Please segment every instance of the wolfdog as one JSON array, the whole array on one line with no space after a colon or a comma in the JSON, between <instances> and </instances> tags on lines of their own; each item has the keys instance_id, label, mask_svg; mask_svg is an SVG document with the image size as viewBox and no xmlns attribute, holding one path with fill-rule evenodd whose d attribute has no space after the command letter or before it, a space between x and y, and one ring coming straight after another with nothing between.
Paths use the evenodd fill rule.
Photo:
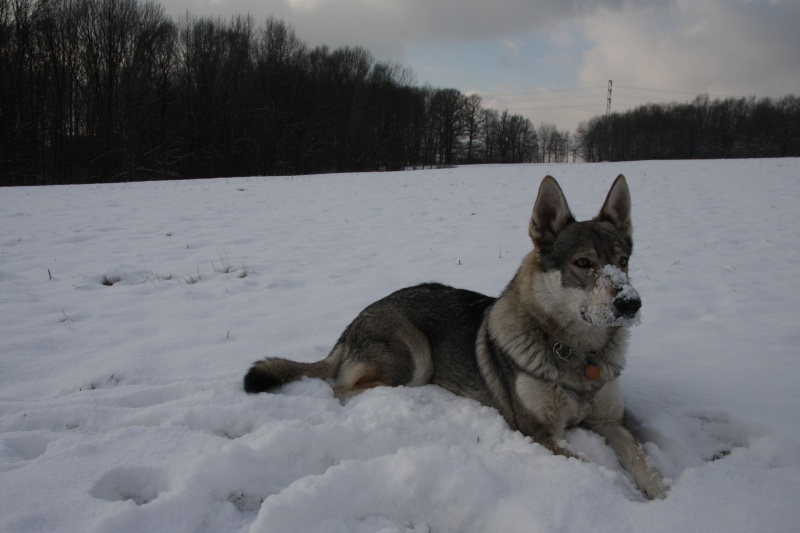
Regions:
<instances>
[{"instance_id":1,"label":"wolfdog","mask_svg":"<svg viewBox=\"0 0 800 533\"><path fill-rule=\"evenodd\" d=\"M436 283L427 283L397 291L365 308L346 328L326 359L311 364L270 357L254 363L243 379L246 393L265 392L303 376L328 380L340 400L375 386L417 386L432 383L497 409L512 429L519 431L558 455L581 458L561 443L565 428L582 425L603 436L645 496L651 499L666 494L663 478L626 426L623 401L618 378L624 366L629 326L637 322L642 301L626 275L633 244L630 191L622 174L614 182L598 215L589 221L576 221L556 180L548 175L541 182L528 229L534 247L498 298Z\"/></svg>"}]
</instances>

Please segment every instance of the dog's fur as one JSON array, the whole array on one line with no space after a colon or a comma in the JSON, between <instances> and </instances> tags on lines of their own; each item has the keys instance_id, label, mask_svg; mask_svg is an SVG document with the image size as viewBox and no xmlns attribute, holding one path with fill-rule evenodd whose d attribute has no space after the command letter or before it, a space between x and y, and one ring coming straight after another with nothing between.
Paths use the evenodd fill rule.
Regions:
<instances>
[{"instance_id":1,"label":"dog's fur","mask_svg":"<svg viewBox=\"0 0 800 533\"><path fill-rule=\"evenodd\" d=\"M244 378L244 390L249 393L265 392L303 376L328 380L341 400L367 388L378 386L415 386L432 383L497 409L512 428L522 432L555 453L578 458L559 442L567 426L584 425L603 436L646 496L653 499L666 493L662 478L624 423L623 399L617 379L624 365L628 333L625 326L638 317L640 298L627 281L627 262L632 250L631 201L626 179L621 174L615 181L597 218L577 223L556 180L547 175L541 183L528 230L535 248L524 260L515 276L498 298L433 283L402 289L368 306L347 327L326 359L311 364L269 357L254 364Z\"/></svg>"}]
</instances>

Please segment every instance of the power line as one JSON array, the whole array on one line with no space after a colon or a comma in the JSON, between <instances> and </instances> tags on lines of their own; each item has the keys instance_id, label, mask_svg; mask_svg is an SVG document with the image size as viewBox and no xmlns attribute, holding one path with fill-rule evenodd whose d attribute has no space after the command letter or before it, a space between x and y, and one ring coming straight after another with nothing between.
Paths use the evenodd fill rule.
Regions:
<instances>
[{"instance_id":1,"label":"power line","mask_svg":"<svg viewBox=\"0 0 800 533\"><path fill-rule=\"evenodd\" d=\"M579 100L596 99L599 92L594 94L575 96L559 96L545 97L525 98L521 96L513 96L509 98L499 95L484 99L489 101L496 100L507 102L520 101L541 101L545 102L550 101Z\"/></svg>"},{"instance_id":2,"label":"power line","mask_svg":"<svg viewBox=\"0 0 800 533\"><path fill-rule=\"evenodd\" d=\"M651 92L671 93L675 94L694 95L694 96L705 95L717 97L736 97L732 95L718 94L713 94L705 92L689 91L683 91L663 89L643 88L639 87L623 86L618 85L617 87L623 89L640 91Z\"/></svg>"},{"instance_id":3,"label":"power line","mask_svg":"<svg viewBox=\"0 0 800 533\"><path fill-rule=\"evenodd\" d=\"M603 107L604 103L598 103L594 104L574 104L570 105L550 106L524 107L516 107L510 108L515 111L538 110L561 109L577 108L594 107Z\"/></svg>"},{"instance_id":4,"label":"power line","mask_svg":"<svg viewBox=\"0 0 800 533\"><path fill-rule=\"evenodd\" d=\"M475 93L483 97L493 97L516 96L520 96L542 94L547 94L565 92L575 92L593 90L603 89L605 86L594 86L592 87L585 87L561 89L551 89L553 90L546 89L534 91L530 91L510 93L481 93L479 92Z\"/></svg>"},{"instance_id":5,"label":"power line","mask_svg":"<svg viewBox=\"0 0 800 533\"><path fill-rule=\"evenodd\" d=\"M622 93L615 93L615 97L632 99L639 100L644 100L656 102L674 102L677 101L673 98L662 97L642 96L630 94Z\"/></svg>"},{"instance_id":6,"label":"power line","mask_svg":"<svg viewBox=\"0 0 800 533\"><path fill-rule=\"evenodd\" d=\"M553 93L571 93L591 91L599 91L607 86L593 86L568 88L564 89L545 89L533 91L529 91L502 93L487 93L475 92L480 96L486 99L495 99L504 101L515 100L519 97L534 97L530 100L539 101L568 100L594 98L602 94L598 92L582 95L569 95L561 96ZM737 96L704 92L661 89L617 85L616 88L631 91L638 91L646 93L657 93L678 94L690 96L708 95L714 97L724 97L728 98ZM616 93L615 96L645 100L649 99L655 101L672 101L667 97L663 97L631 94L627 93ZM544 96L542 98L536 97L538 95Z\"/></svg>"},{"instance_id":7,"label":"power line","mask_svg":"<svg viewBox=\"0 0 800 533\"><path fill-rule=\"evenodd\" d=\"M479 96L495 105L507 106L508 110L514 112L522 112L585 108L592 108L597 109L599 113L605 103L607 115L610 111L610 94L599 92L604 89L610 89L610 81L608 86L596 86L576 87L560 89L542 89L538 90L503 93L486 93L476 92ZM662 89L617 85L614 95L614 109L627 109L643 105L635 101L644 101L655 104L675 102L684 99L677 97L672 97L668 95L684 95L690 97L705 95L712 97L731 98L735 96L702 92Z\"/></svg>"}]
</instances>

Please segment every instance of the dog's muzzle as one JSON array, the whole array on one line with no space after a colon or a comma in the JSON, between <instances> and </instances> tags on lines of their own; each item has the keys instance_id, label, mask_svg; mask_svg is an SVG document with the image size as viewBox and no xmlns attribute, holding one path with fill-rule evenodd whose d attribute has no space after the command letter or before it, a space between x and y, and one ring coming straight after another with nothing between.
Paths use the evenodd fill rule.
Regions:
<instances>
[{"instance_id":1,"label":"dog's muzzle","mask_svg":"<svg viewBox=\"0 0 800 533\"><path fill-rule=\"evenodd\" d=\"M641 298L633 298L625 296L619 296L613 301L614 312L615 318L631 318L638 312L642 305Z\"/></svg>"},{"instance_id":2,"label":"dog's muzzle","mask_svg":"<svg viewBox=\"0 0 800 533\"><path fill-rule=\"evenodd\" d=\"M636 289L632 286L626 273L611 265L608 265L599 271L597 284L591 294L592 301L580 309L581 318L586 322L595 326L604 327L626 327L636 325L640 321L639 311L642 305L642 301Z\"/></svg>"}]
</instances>

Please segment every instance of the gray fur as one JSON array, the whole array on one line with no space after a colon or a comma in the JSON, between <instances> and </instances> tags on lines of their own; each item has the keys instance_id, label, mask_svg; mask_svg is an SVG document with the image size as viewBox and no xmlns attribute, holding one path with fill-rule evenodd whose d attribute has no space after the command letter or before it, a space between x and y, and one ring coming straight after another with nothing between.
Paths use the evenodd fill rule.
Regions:
<instances>
[{"instance_id":1,"label":"gray fur","mask_svg":"<svg viewBox=\"0 0 800 533\"><path fill-rule=\"evenodd\" d=\"M631 286L623 300L620 287L627 285L627 261L633 248L629 190L623 175L616 179L597 218L577 223L558 184L548 175L541 183L528 229L535 248L523 261L517 273L498 298L434 283L401 289L365 308L345 330L326 359L313 364L270 358L255 363L243 380L247 393L267 391L304 375L328 380L341 400L373 386L415 386L432 383L497 409L511 426L559 455L579 457L560 444L565 428L581 424L602 434L647 498L662 497L666 490L661 477L624 424L624 406L617 378L624 367L628 333L626 327L597 325L602 322L591 314L598 308L626 320L637 316L641 301ZM608 271L618 278L612 284L606 281Z\"/></svg>"}]
</instances>

